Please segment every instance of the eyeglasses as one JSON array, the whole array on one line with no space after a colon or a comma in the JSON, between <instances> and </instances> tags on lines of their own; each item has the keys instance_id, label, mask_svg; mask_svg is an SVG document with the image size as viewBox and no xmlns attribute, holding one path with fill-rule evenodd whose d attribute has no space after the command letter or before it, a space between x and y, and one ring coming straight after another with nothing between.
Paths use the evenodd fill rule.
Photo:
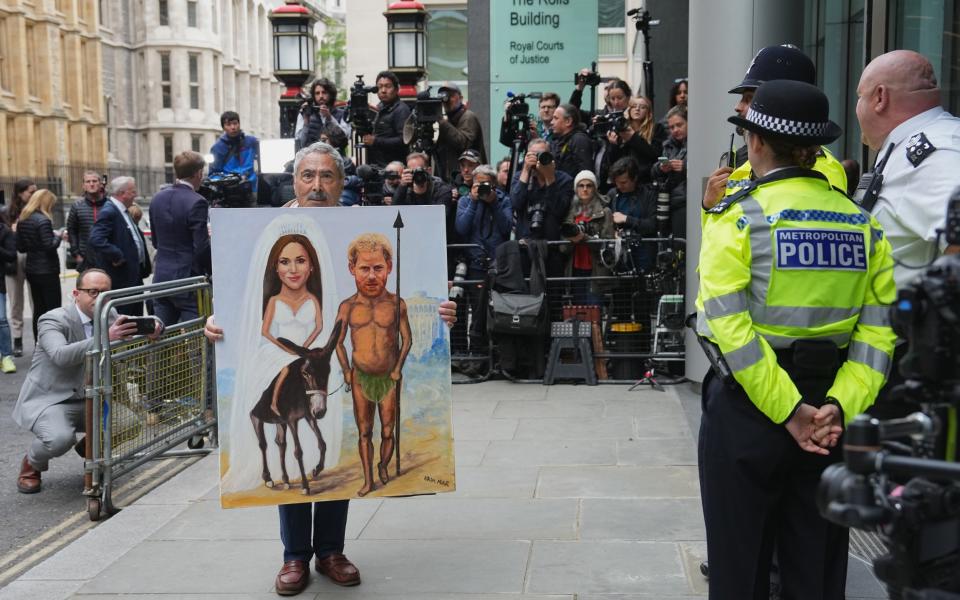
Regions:
<instances>
[{"instance_id":1,"label":"eyeglasses","mask_svg":"<svg viewBox=\"0 0 960 600\"><path fill-rule=\"evenodd\" d=\"M78 291L83 292L87 294L92 298L98 298L99 294L109 290L102 290L94 288L77 288Z\"/></svg>"}]
</instances>

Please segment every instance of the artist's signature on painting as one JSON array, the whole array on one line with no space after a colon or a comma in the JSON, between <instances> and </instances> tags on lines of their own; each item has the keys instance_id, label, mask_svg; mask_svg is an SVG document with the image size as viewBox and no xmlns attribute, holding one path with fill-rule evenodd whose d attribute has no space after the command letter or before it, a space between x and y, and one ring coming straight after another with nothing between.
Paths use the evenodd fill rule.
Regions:
<instances>
[{"instance_id":1,"label":"artist's signature on painting","mask_svg":"<svg viewBox=\"0 0 960 600\"><path fill-rule=\"evenodd\" d=\"M450 487L450 481L443 479L437 479L429 475L424 475L423 477L424 481L431 483L437 484L446 487Z\"/></svg>"}]
</instances>

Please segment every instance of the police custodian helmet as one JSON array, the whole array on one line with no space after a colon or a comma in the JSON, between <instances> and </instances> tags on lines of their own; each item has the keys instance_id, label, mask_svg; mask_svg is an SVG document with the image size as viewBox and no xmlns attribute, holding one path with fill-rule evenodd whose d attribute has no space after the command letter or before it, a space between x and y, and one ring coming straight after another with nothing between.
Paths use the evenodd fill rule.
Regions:
<instances>
[{"instance_id":1,"label":"police custodian helmet","mask_svg":"<svg viewBox=\"0 0 960 600\"><path fill-rule=\"evenodd\" d=\"M816 69L811 59L793 45L782 45L765 47L759 50L753 59L741 83L728 92L732 94L741 94L746 91L755 89L767 81L785 79L805 82L811 84L816 84Z\"/></svg>"},{"instance_id":2,"label":"police custodian helmet","mask_svg":"<svg viewBox=\"0 0 960 600\"><path fill-rule=\"evenodd\" d=\"M823 92L816 87L808 83L783 79L766 82L758 88L744 118L737 115L729 117L727 121L749 131L800 145L821 145L830 143L837 139L842 133L840 126L829 120L829 101Z\"/></svg>"}]
</instances>

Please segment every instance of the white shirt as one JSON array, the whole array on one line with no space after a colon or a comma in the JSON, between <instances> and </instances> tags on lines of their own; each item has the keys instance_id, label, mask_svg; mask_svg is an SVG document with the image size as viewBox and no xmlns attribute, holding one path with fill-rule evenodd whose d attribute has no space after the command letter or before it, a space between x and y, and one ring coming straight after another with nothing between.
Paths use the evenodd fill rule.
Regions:
<instances>
[{"instance_id":1,"label":"white shirt","mask_svg":"<svg viewBox=\"0 0 960 600\"><path fill-rule=\"evenodd\" d=\"M954 189L960 186L960 118L954 117L939 106L911 118L897 126L887 137L877 154L880 161L890 143L896 144L883 171L883 182L878 200L872 212L879 222L892 246L894 258L910 266L895 265L894 276L897 288L901 289L923 270L924 266L942 252L946 245L942 238L938 249L936 242L936 228L944 228L947 203ZM908 148L922 132L934 149L916 166L908 159Z\"/></svg>"},{"instance_id":2,"label":"white shirt","mask_svg":"<svg viewBox=\"0 0 960 600\"><path fill-rule=\"evenodd\" d=\"M90 339L93 335L93 324L92 319L80 310L79 306L75 304L74 306L76 311L79 316L84 331L85 339Z\"/></svg>"},{"instance_id":3,"label":"white shirt","mask_svg":"<svg viewBox=\"0 0 960 600\"><path fill-rule=\"evenodd\" d=\"M133 221L127 210L127 207L120 201L113 197L109 199L117 208L121 213L123 217L137 248L139 261L139 264L143 265L145 261L145 249L143 245L143 241L138 232L137 226Z\"/></svg>"}]
</instances>

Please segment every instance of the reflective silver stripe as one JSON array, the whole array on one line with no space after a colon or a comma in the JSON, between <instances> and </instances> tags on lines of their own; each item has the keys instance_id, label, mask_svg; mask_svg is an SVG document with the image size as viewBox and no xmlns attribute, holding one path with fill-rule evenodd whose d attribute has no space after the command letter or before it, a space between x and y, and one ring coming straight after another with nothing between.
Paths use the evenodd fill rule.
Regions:
<instances>
[{"instance_id":1,"label":"reflective silver stripe","mask_svg":"<svg viewBox=\"0 0 960 600\"><path fill-rule=\"evenodd\" d=\"M775 335L766 333L758 332L769 344L773 349L788 349L795 341L806 340L829 341L834 343L839 347L845 347L850 341L851 333L836 334L828 336L806 337L799 337Z\"/></svg>"},{"instance_id":2,"label":"reflective silver stripe","mask_svg":"<svg viewBox=\"0 0 960 600\"><path fill-rule=\"evenodd\" d=\"M706 314L702 311L697 311L697 325L696 329L697 333L701 336L708 337L713 337L712 331L710 330Z\"/></svg>"},{"instance_id":3,"label":"reflective silver stripe","mask_svg":"<svg viewBox=\"0 0 960 600\"><path fill-rule=\"evenodd\" d=\"M750 316L755 323L767 325L806 328L810 328L840 322L857 316L860 308L832 307L805 307L771 306L750 302Z\"/></svg>"},{"instance_id":4,"label":"reflective silver stripe","mask_svg":"<svg viewBox=\"0 0 960 600\"><path fill-rule=\"evenodd\" d=\"M749 221L749 236L751 247L751 275L750 290L751 296L761 303L765 302L770 279L773 260L773 251L770 233L771 228L758 201L748 194L740 203L741 209Z\"/></svg>"},{"instance_id":5,"label":"reflective silver stripe","mask_svg":"<svg viewBox=\"0 0 960 600\"><path fill-rule=\"evenodd\" d=\"M739 291L711 298L704 301L704 311L707 317L711 319L723 317L747 311L748 309L748 302L745 292Z\"/></svg>"},{"instance_id":6,"label":"reflective silver stripe","mask_svg":"<svg viewBox=\"0 0 960 600\"><path fill-rule=\"evenodd\" d=\"M853 341L849 347L848 360L861 363L884 375L886 377L889 371L890 363L890 358L886 353L875 347L863 342L857 341Z\"/></svg>"},{"instance_id":7,"label":"reflective silver stripe","mask_svg":"<svg viewBox=\"0 0 960 600\"><path fill-rule=\"evenodd\" d=\"M729 353L724 353L724 357L732 371L736 372L747 368L761 361L764 357L762 347L758 337L754 337L752 340L743 346Z\"/></svg>"},{"instance_id":8,"label":"reflective silver stripe","mask_svg":"<svg viewBox=\"0 0 960 600\"><path fill-rule=\"evenodd\" d=\"M862 307L859 319L859 323L869 326L886 327L891 327L890 312L891 308L889 306L873 305L866 305Z\"/></svg>"}]
</instances>

